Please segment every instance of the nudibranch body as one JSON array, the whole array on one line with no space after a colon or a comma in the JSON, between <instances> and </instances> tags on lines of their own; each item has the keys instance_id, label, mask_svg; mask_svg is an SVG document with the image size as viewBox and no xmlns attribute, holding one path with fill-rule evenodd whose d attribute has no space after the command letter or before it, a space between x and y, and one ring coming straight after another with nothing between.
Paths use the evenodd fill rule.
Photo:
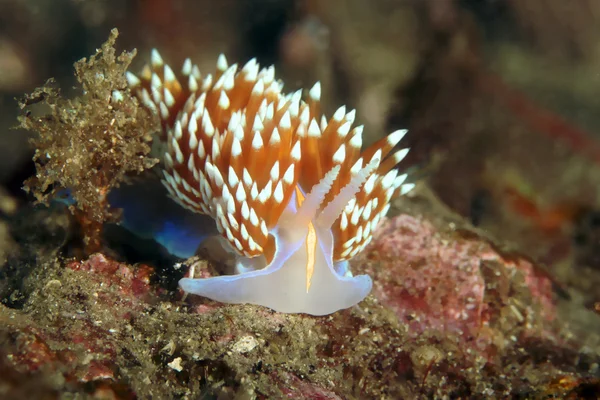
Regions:
<instances>
[{"instance_id":1,"label":"nudibranch body","mask_svg":"<svg viewBox=\"0 0 600 400\"><path fill-rule=\"evenodd\" d=\"M199 70L189 59L185 61L180 73L176 73L164 62L157 51L153 49L151 61L138 77L128 72L128 83L144 105L161 117L166 145L164 153L164 183L171 196L184 207L195 212L210 215L216 222L218 231L236 254L236 274L203 279L182 278L180 285L184 291L228 303L248 303L266 306L280 312L324 315L355 305L366 297L373 283L368 275L352 276L347 263L370 242L379 221L388 212L390 199L395 192L406 193L414 187L394 168L405 156L409 149L392 151L407 131L400 129L361 152L363 126L353 127L356 113L341 106L329 120L320 114L320 83L315 84L304 101L301 90L287 95L282 92L283 84L276 80L273 66L261 69L254 58L238 71L237 65L229 66L224 56L219 56L215 74L202 77Z\"/></svg>"}]
</instances>

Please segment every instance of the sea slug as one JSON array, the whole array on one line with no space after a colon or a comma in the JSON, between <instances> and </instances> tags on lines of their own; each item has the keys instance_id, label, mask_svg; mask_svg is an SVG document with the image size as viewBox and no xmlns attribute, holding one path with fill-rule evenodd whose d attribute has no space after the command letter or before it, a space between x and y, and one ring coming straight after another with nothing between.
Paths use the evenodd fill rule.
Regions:
<instances>
[{"instance_id":1,"label":"sea slug","mask_svg":"<svg viewBox=\"0 0 600 400\"><path fill-rule=\"evenodd\" d=\"M165 145L163 165L164 184L173 198L186 209L209 215L216 221L217 229L236 255L236 274L202 279L183 278L179 284L184 291L227 303L249 303L265 306L279 312L324 315L356 305L368 295L373 284L368 275L352 276L347 262L365 248L380 220L388 212L390 200L395 192L406 193L415 185L405 182L406 174L399 175L395 166L406 156L408 149L393 151L407 131L399 129L361 152L363 126L353 126L356 113L342 106L328 119L320 113L321 86L316 82L304 100L302 90L287 94L282 93L283 84L275 78L274 66L261 69L254 58L239 70L236 64L229 66L224 56L219 56L215 74L203 76L188 58L178 74L165 63L157 51L153 49L150 64L137 76L129 72L127 76L130 87L144 105L161 117Z\"/></svg>"}]
</instances>

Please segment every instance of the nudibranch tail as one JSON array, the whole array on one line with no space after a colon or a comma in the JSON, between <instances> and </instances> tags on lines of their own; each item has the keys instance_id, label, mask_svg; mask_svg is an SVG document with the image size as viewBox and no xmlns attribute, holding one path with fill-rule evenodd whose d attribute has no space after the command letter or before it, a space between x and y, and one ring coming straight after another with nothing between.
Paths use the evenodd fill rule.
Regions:
<instances>
[{"instance_id":1,"label":"nudibranch tail","mask_svg":"<svg viewBox=\"0 0 600 400\"><path fill-rule=\"evenodd\" d=\"M341 107L328 119L321 115L321 86L316 82L304 100L300 90L290 94L282 94L283 84L275 78L275 67L261 68L254 58L238 70L237 64L229 65L223 55L218 57L216 71L203 77L197 66L187 59L178 73L165 63L157 51L153 49L150 63L138 77L128 72L128 83L144 106L161 117L165 147L163 168L164 183L171 197L187 209L211 216L216 222L218 231L238 255L238 275L201 279L183 279L180 284L184 290L222 301L261 304L284 312L304 312L319 315L354 305L368 294L372 284L368 276L351 277L346 262L364 249L381 219L389 209L389 202L395 192L405 193L413 188L394 167L407 155L408 149L394 150L407 131L398 130L361 152L363 126L353 126L357 112Z\"/></svg>"}]
</instances>

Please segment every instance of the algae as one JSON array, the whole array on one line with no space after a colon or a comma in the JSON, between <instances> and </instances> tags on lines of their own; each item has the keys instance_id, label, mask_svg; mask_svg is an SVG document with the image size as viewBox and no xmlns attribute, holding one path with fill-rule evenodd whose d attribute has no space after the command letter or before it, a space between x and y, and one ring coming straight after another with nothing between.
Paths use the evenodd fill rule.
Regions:
<instances>
[{"instance_id":1,"label":"algae","mask_svg":"<svg viewBox=\"0 0 600 400\"><path fill-rule=\"evenodd\" d=\"M62 197L71 197L74 202L72 210L82 225L85 242L89 252L98 250L100 246L100 233L104 222L115 218L106 197L110 190L119 185L130 173L139 173L152 167L158 161L150 156L152 133L156 128L154 117L143 109L129 91L125 77L125 73L136 54L135 50L117 55L114 46L119 32L113 28L107 41L88 59L84 58L74 64L76 78L79 84L79 96L70 99L62 96L53 79L20 100L19 105L23 112L19 119L20 127L37 133L30 141L35 149L34 160L36 168L36 175L25 182L25 190L33 194L38 202L46 203L50 200Z\"/></svg>"}]
</instances>

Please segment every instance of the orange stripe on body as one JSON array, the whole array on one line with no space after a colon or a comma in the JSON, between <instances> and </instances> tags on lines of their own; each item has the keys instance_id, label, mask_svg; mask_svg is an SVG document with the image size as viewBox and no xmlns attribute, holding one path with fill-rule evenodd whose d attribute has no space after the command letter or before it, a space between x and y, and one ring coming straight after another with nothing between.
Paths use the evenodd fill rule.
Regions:
<instances>
[{"instance_id":1,"label":"orange stripe on body","mask_svg":"<svg viewBox=\"0 0 600 400\"><path fill-rule=\"evenodd\" d=\"M308 292L310 288L315 265L316 257L317 238L316 231L311 221L308 225L308 232L306 240L307 261L306 264L306 292ZM304 197L297 185L296 189L297 201L297 207L299 208L302 204L304 200Z\"/></svg>"}]
</instances>

